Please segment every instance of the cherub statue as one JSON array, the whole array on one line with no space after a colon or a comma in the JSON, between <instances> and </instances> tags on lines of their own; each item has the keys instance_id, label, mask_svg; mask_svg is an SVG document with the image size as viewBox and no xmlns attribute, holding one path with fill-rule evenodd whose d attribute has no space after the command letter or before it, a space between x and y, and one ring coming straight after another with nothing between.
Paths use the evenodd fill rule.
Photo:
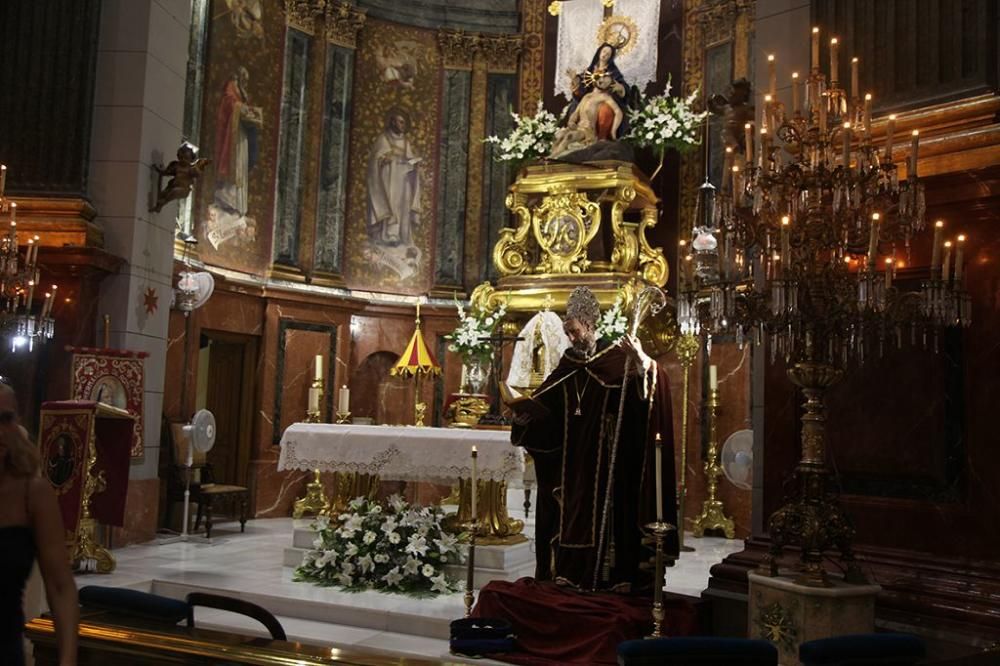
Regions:
<instances>
[{"instance_id":1,"label":"cherub statue","mask_svg":"<svg viewBox=\"0 0 1000 666\"><path fill-rule=\"evenodd\" d=\"M708 110L714 115L721 115L723 119L721 138L724 146L731 147L735 153L742 154L745 150L745 123L754 121L754 107L752 103L752 91L750 82L745 77L732 82L727 96L716 94L709 98L707 102Z\"/></svg>"},{"instance_id":2,"label":"cherub statue","mask_svg":"<svg viewBox=\"0 0 1000 666\"><path fill-rule=\"evenodd\" d=\"M149 211L153 212L160 212L164 206L171 201L186 198L191 192L193 186L205 168L211 163L210 159L197 157L197 147L186 141L177 149L177 159L173 161L165 168L160 165L153 165L158 175L157 185L158 193L156 203ZM164 176L171 177L165 187L161 186Z\"/></svg>"}]
</instances>

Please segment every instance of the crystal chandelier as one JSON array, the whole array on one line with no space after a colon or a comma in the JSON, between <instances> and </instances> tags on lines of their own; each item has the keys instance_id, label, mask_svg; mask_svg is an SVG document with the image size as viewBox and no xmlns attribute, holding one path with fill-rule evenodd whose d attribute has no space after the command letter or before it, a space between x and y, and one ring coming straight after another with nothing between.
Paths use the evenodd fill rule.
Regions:
<instances>
[{"instance_id":1,"label":"crystal chandelier","mask_svg":"<svg viewBox=\"0 0 1000 666\"><path fill-rule=\"evenodd\" d=\"M10 223L8 232L0 238L0 329L9 339L11 352L24 348L33 352L36 340L48 340L54 336L55 324L51 312L57 288L54 284L42 299L37 261L39 236L29 239L23 260L19 252L16 220L17 204L4 197L7 167L0 164L0 214L9 215Z\"/></svg>"},{"instance_id":2,"label":"crystal chandelier","mask_svg":"<svg viewBox=\"0 0 1000 666\"><path fill-rule=\"evenodd\" d=\"M851 61L850 95L839 85L836 37L830 41L831 61L829 79L819 66L819 28L812 28L812 67L801 96L798 73L793 74L791 113L777 100L774 56L769 56L770 88L757 126L745 124L746 153L739 155L727 147L724 182L718 190L707 181L700 187L691 243L683 242L678 321L682 333L733 336L738 343L766 344L772 362L780 357L789 365L788 376L807 395L802 427L802 456L795 473L801 483L798 493L770 518L772 549L768 570L775 575L783 544L802 547L801 583L823 585L828 582L821 564L823 550L838 549L848 566L848 579L862 579L850 553L853 528L834 497L827 493L823 393L853 364L907 343L936 347L942 327L970 325L971 297L962 287L963 236L957 236L953 274L950 242L942 244L943 221L934 224L934 249L930 273L917 290L905 290L895 281L897 265L910 263L911 239L925 227L924 191L917 174L919 132L913 129L905 178L893 160L895 116L887 117L885 146L878 148L872 140L871 95L858 95L857 57Z\"/></svg>"}]
</instances>

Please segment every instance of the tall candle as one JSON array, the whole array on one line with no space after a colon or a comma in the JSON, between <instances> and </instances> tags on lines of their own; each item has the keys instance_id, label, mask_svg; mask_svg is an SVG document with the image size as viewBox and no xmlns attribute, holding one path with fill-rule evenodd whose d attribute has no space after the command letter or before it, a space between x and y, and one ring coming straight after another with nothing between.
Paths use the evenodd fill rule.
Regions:
<instances>
[{"instance_id":1,"label":"tall candle","mask_svg":"<svg viewBox=\"0 0 1000 666\"><path fill-rule=\"evenodd\" d=\"M656 433L655 440L655 473L656 495L656 519L658 523L663 521L662 473L662 441L660 433Z\"/></svg>"},{"instance_id":2,"label":"tall candle","mask_svg":"<svg viewBox=\"0 0 1000 666\"><path fill-rule=\"evenodd\" d=\"M478 455L477 448L474 444L471 450L471 478L470 485L471 507L471 519L473 522L477 520L477 497L478 493L477 478L477 459Z\"/></svg>"},{"instance_id":3,"label":"tall candle","mask_svg":"<svg viewBox=\"0 0 1000 666\"><path fill-rule=\"evenodd\" d=\"M932 269L938 269L940 266L941 257L940 253L941 249L941 238L944 224L943 220L936 220L934 227L934 232L932 248Z\"/></svg>"},{"instance_id":4,"label":"tall candle","mask_svg":"<svg viewBox=\"0 0 1000 666\"><path fill-rule=\"evenodd\" d=\"M772 97L776 97L776 66L775 57L772 53L767 56L768 63L769 79L769 92Z\"/></svg>"},{"instance_id":5,"label":"tall candle","mask_svg":"<svg viewBox=\"0 0 1000 666\"><path fill-rule=\"evenodd\" d=\"M966 239L965 235L961 234L957 236L956 253L954 273L954 280L957 286L961 279L963 268L963 257L964 243Z\"/></svg>"},{"instance_id":6,"label":"tall candle","mask_svg":"<svg viewBox=\"0 0 1000 666\"><path fill-rule=\"evenodd\" d=\"M917 176L918 154L919 130L913 130L911 136L911 155L910 173L913 177Z\"/></svg>"},{"instance_id":7,"label":"tall candle","mask_svg":"<svg viewBox=\"0 0 1000 666\"><path fill-rule=\"evenodd\" d=\"M760 166L764 168L768 167L767 163L770 158L770 136L766 127L762 127L760 133L761 141L760 162Z\"/></svg>"},{"instance_id":8,"label":"tall candle","mask_svg":"<svg viewBox=\"0 0 1000 666\"><path fill-rule=\"evenodd\" d=\"M889 114L888 119L886 133L885 157L887 162L892 162L893 144L893 138L895 126L896 114Z\"/></svg>"},{"instance_id":9,"label":"tall candle","mask_svg":"<svg viewBox=\"0 0 1000 666\"><path fill-rule=\"evenodd\" d=\"M870 137L871 133L871 112L872 96L870 93L866 93L864 100L864 129L866 137Z\"/></svg>"},{"instance_id":10,"label":"tall candle","mask_svg":"<svg viewBox=\"0 0 1000 666\"><path fill-rule=\"evenodd\" d=\"M320 412L321 391L322 392L320 388L311 385L308 390L308 411L313 413Z\"/></svg>"},{"instance_id":11,"label":"tall candle","mask_svg":"<svg viewBox=\"0 0 1000 666\"><path fill-rule=\"evenodd\" d=\"M781 219L781 245L782 267L783 273L787 274L786 268L790 265L790 216L783 216Z\"/></svg>"},{"instance_id":12,"label":"tall candle","mask_svg":"<svg viewBox=\"0 0 1000 666\"><path fill-rule=\"evenodd\" d=\"M318 354L314 357L315 366L314 375L314 379L319 380L323 380L323 356Z\"/></svg>"},{"instance_id":13,"label":"tall candle","mask_svg":"<svg viewBox=\"0 0 1000 666\"><path fill-rule=\"evenodd\" d=\"M347 385L343 385L339 390L338 397L338 412L346 414L350 411L350 406L349 402L350 398L350 393Z\"/></svg>"},{"instance_id":14,"label":"tall candle","mask_svg":"<svg viewBox=\"0 0 1000 666\"><path fill-rule=\"evenodd\" d=\"M850 168L851 129L850 122L843 122L842 139L842 162L845 169Z\"/></svg>"},{"instance_id":15,"label":"tall candle","mask_svg":"<svg viewBox=\"0 0 1000 666\"><path fill-rule=\"evenodd\" d=\"M856 99L858 96L858 74L859 60L857 57L853 57L851 61L851 90L850 94L852 99Z\"/></svg>"},{"instance_id":16,"label":"tall candle","mask_svg":"<svg viewBox=\"0 0 1000 666\"><path fill-rule=\"evenodd\" d=\"M692 288L694 285L694 270L693 254L687 254L684 259L685 261L685 270L687 274L687 279L688 283Z\"/></svg>"},{"instance_id":17,"label":"tall candle","mask_svg":"<svg viewBox=\"0 0 1000 666\"><path fill-rule=\"evenodd\" d=\"M819 106L819 124L820 132L825 133L827 130L827 96L825 92L821 92L818 100Z\"/></svg>"},{"instance_id":18,"label":"tall candle","mask_svg":"<svg viewBox=\"0 0 1000 666\"><path fill-rule=\"evenodd\" d=\"M16 221L17 203L11 201L9 211L10 209L10 219L13 224Z\"/></svg>"},{"instance_id":19,"label":"tall candle","mask_svg":"<svg viewBox=\"0 0 1000 666\"><path fill-rule=\"evenodd\" d=\"M25 262L26 268L30 268L33 264L34 240L29 238L28 240L25 257Z\"/></svg>"},{"instance_id":20,"label":"tall candle","mask_svg":"<svg viewBox=\"0 0 1000 666\"><path fill-rule=\"evenodd\" d=\"M794 114L799 114L800 110L799 76L798 72L792 72L792 105Z\"/></svg>"},{"instance_id":21,"label":"tall candle","mask_svg":"<svg viewBox=\"0 0 1000 666\"><path fill-rule=\"evenodd\" d=\"M58 285L52 285L52 289L51 291L52 297L48 304L48 306L45 310L45 316L47 317L51 315L52 308L54 304L57 295Z\"/></svg>"},{"instance_id":22,"label":"tall candle","mask_svg":"<svg viewBox=\"0 0 1000 666\"><path fill-rule=\"evenodd\" d=\"M819 58L819 27L813 27L812 30L811 55L811 66L813 70L818 70L820 65Z\"/></svg>"},{"instance_id":23,"label":"tall candle","mask_svg":"<svg viewBox=\"0 0 1000 666\"><path fill-rule=\"evenodd\" d=\"M951 253L952 243L951 241L944 241L944 258L942 272L942 279L944 282L948 282L950 278Z\"/></svg>"},{"instance_id":24,"label":"tall candle","mask_svg":"<svg viewBox=\"0 0 1000 666\"><path fill-rule=\"evenodd\" d=\"M51 292L46 292L42 307L40 312L39 319L40 322L46 318L48 310L50 309L51 305L52 296Z\"/></svg>"},{"instance_id":25,"label":"tall candle","mask_svg":"<svg viewBox=\"0 0 1000 666\"><path fill-rule=\"evenodd\" d=\"M767 130L770 124L772 102L773 98L770 94L764 95L764 107L761 114L761 131Z\"/></svg>"},{"instance_id":26,"label":"tall candle","mask_svg":"<svg viewBox=\"0 0 1000 666\"><path fill-rule=\"evenodd\" d=\"M718 390L717 371L717 366L713 364L709 368L709 384L710 390Z\"/></svg>"},{"instance_id":27,"label":"tall candle","mask_svg":"<svg viewBox=\"0 0 1000 666\"><path fill-rule=\"evenodd\" d=\"M754 141L753 136L753 128L752 123L747 122L744 126L745 132L745 159L748 164L752 164L753 160L753 145Z\"/></svg>"},{"instance_id":28,"label":"tall candle","mask_svg":"<svg viewBox=\"0 0 1000 666\"><path fill-rule=\"evenodd\" d=\"M35 287L35 283L33 280L28 283L29 286L26 304L26 311L30 311L33 299L33 295Z\"/></svg>"},{"instance_id":29,"label":"tall candle","mask_svg":"<svg viewBox=\"0 0 1000 666\"><path fill-rule=\"evenodd\" d=\"M880 215L879 213L873 213L872 216L870 228L870 234L868 256L868 266L873 269L877 252L879 235Z\"/></svg>"},{"instance_id":30,"label":"tall candle","mask_svg":"<svg viewBox=\"0 0 1000 666\"><path fill-rule=\"evenodd\" d=\"M834 37L830 39L830 80L832 85L839 81L839 77L838 46L839 42L838 38Z\"/></svg>"},{"instance_id":31,"label":"tall candle","mask_svg":"<svg viewBox=\"0 0 1000 666\"><path fill-rule=\"evenodd\" d=\"M887 291L891 288L892 284L893 260L891 257L886 257L885 262L885 290Z\"/></svg>"},{"instance_id":32,"label":"tall candle","mask_svg":"<svg viewBox=\"0 0 1000 666\"><path fill-rule=\"evenodd\" d=\"M7 174L7 169L6 165L0 165L0 197L4 196L5 190L5 186Z\"/></svg>"}]
</instances>

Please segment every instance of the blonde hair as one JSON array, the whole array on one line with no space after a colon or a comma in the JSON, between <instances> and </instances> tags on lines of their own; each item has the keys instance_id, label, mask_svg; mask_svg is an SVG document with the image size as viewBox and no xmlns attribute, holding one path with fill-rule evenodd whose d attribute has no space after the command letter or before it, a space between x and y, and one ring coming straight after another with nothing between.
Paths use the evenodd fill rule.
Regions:
<instances>
[{"instance_id":1,"label":"blonde hair","mask_svg":"<svg viewBox=\"0 0 1000 666\"><path fill-rule=\"evenodd\" d=\"M3 464L7 472L16 477L26 478L34 476L38 473L40 462L40 457L37 449L21 431L19 427L0 428L0 440L6 448L6 455Z\"/></svg>"}]
</instances>

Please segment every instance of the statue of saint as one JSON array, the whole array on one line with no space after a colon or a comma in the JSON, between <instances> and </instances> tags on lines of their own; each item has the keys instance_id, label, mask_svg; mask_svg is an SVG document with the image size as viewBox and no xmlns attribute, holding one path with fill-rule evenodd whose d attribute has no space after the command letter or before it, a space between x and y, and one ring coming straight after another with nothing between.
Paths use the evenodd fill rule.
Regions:
<instances>
[{"instance_id":1,"label":"statue of saint","mask_svg":"<svg viewBox=\"0 0 1000 666\"><path fill-rule=\"evenodd\" d=\"M549 156L555 158L593 144L598 140L598 124L602 117L610 114L612 118L611 136L616 136L619 128L625 119L624 112L610 91L615 84L611 76L605 73L597 80L593 89L582 97L569 118L567 127L557 130L554 143Z\"/></svg>"},{"instance_id":2,"label":"statue of saint","mask_svg":"<svg viewBox=\"0 0 1000 666\"><path fill-rule=\"evenodd\" d=\"M581 73L571 73L572 80L571 87L573 98L567 110L571 117L589 93L599 88L599 84L605 76L610 77L611 81L605 84L604 90L612 101L608 101L602 97L598 103L597 116L595 127L597 140L616 140L628 133L627 110L628 83L615 63L616 47L606 43L599 46L586 70ZM618 112L622 114L621 120L614 122Z\"/></svg>"}]
</instances>

